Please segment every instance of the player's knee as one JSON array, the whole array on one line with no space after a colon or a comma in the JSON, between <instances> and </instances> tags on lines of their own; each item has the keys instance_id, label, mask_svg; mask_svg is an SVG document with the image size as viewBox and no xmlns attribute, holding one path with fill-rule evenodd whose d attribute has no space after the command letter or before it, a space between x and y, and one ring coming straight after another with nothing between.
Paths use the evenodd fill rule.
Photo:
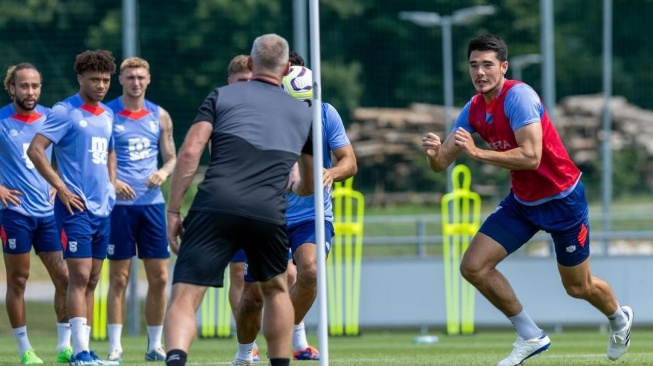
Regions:
<instances>
[{"instance_id":1,"label":"player's knee","mask_svg":"<svg viewBox=\"0 0 653 366\"><path fill-rule=\"evenodd\" d=\"M314 265L305 266L301 268L298 268L297 273L297 282L304 286L309 286L313 287L317 285L317 267L314 263Z\"/></svg>"},{"instance_id":2,"label":"player's knee","mask_svg":"<svg viewBox=\"0 0 653 366\"><path fill-rule=\"evenodd\" d=\"M120 272L122 273L111 273L110 280L110 287L114 289L115 290L121 291L127 287L129 279L129 277L128 273L124 273Z\"/></svg>"},{"instance_id":3,"label":"player's knee","mask_svg":"<svg viewBox=\"0 0 653 366\"><path fill-rule=\"evenodd\" d=\"M7 277L8 282L7 284L9 289L13 290L15 292L24 292L26 287L27 282L29 277L29 271L15 271Z\"/></svg>"},{"instance_id":4,"label":"player's knee","mask_svg":"<svg viewBox=\"0 0 653 366\"><path fill-rule=\"evenodd\" d=\"M479 282L484 277L485 273L482 266L476 264L472 261L468 260L463 260L460 265L459 269L461 274L463 278L467 280L468 282L473 284Z\"/></svg>"},{"instance_id":5,"label":"player's knee","mask_svg":"<svg viewBox=\"0 0 653 366\"><path fill-rule=\"evenodd\" d=\"M247 285L245 290L243 291L238 308L240 314L251 314L256 313L261 311L263 307L263 298L261 292L257 290L259 289L247 290Z\"/></svg>"},{"instance_id":6,"label":"player's knee","mask_svg":"<svg viewBox=\"0 0 653 366\"><path fill-rule=\"evenodd\" d=\"M158 272L151 275L148 275L148 282L150 287L157 288L163 288L167 285L168 276L166 271L156 271Z\"/></svg>"},{"instance_id":7,"label":"player's knee","mask_svg":"<svg viewBox=\"0 0 653 366\"><path fill-rule=\"evenodd\" d=\"M585 284L581 283L564 283L564 287L568 295L574 298L583 299L588 298L591 292L590 287Z\"/></svg>"}]
</instances>

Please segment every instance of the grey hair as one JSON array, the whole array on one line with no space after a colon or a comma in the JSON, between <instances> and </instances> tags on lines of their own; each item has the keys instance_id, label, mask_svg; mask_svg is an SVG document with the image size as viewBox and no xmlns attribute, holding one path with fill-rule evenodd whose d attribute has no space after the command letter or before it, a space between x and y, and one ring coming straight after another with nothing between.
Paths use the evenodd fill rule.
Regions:
<instances>
[{"instance_id":1,"label":"grey hair","mask_svg":"<svg viewBox=\"0 0 653 366\"><path fill-rule=\"evenodd\" d=\"M289 59L289 46L287 41L282 37L273 33L260 36L254 40L251 52L252 61L255 69L262 69L273 72L276 74L280 74L284 71Z\"/></svg>"}]
</instances>

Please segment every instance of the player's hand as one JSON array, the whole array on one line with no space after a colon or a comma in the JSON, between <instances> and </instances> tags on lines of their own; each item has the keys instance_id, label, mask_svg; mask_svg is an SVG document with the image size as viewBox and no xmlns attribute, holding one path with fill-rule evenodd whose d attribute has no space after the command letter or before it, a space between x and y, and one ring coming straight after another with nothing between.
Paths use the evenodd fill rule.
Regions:
<instances>
[{"instance_id":1,"label":"player's hand","mask_svg":"<svg viewBox=\"0 0 653 366\"><path fill-rule=\"evenodd\" d=\"M146 187L149 189L160 187L166 180L168 176L168 175L165 171L159 170L150 175L146 183Z\"/></svg>"},{"instance_id":2,"label":"player's hand","mask_svg":"<svg viewBox=\"0 0 653 366\"><path fill-rule=\"evenodd\" d=\"M292 187L294 183L300 181L301 177L298 163L295 163L292 168L289 174L289 178L286 186L284 190L289 193L292 193Z\"/></svg>"},{"instance_id":3,"label":"player's hand","mask_svg":"<svg viewBox=\"0 0 653 366\"><path fill-rule=\"evenodd\" d=\"M0 202L5 206L3 207L8 208L10 204L17 206L21 204L20 196L22 195L22 192L12 189L7 188L1 185L0 186Z\"/></svg>"},{"instance_id":4,"label":"player's hand","mask_svg":"<svg viewBox=\"0 0 653 366\"><path fill-rule=\"evenodd\" d=\"M424 149L424 153L428 156L435 156L441 145L441 141L439 137L433 133L427 133L422 139L422 148Z\"/></svg>"},{"instance_id":5,"label":"player's hand","mask_svg":"<svg viewBox=\"0 0 653 366\"><path fill-rule=\"evenodd\" d=\"M49 200L50 204L54 204L55 198L57 194L57 192L55 188L54 187L50 187L49 194Z\"/></svg>"},{"instance_id":6,"label":"player's hand","mask_svg":"<svg viewBox=\"0 0 653 366\"><path fill-rule=\"evenodd\" d=\"M83 200L78 196L71 192L68 188L64 187L64 188L58 191L57 192L58 197L67 209L70 214L74 215L73 208L80 212L85 210L85 206Z\"/></svg>"},{"instance_id":7,"label":"player's hand","mask_svg":"<svg viewBox=\"0 0 653 366\"><path fill-rule=\"evenodd\" d=\"M132 200L136 197L136 193L135 192L130 185L120 180L116 179L115 190L117 195L122 199L128 200Z\"/></svg>"},{"instance_id":8,"label":"player's hand","mask_svg":"<svg viewBox=\"0 0 653 366\"><path fill-rule=\"evenodd\" d=\"M179 241L184 231L182 223L181 214L168 211L166 212L167 219L167 239L170 249L174 254L178 254L180 246Z\"/></svg>"},{"instance_id":9,"label":"player's hand","mask_svg":"<svg viewBox=\"0 0 653 366\"><path fill-rule=\"evenodd\" d=\"M476 147L474 140L471 134L466 130L462 128L458 128L454 134L455 141L455 145L459 147L468 155L474 151Z\"/></svg>"},{"instance_id":10,"label":"player's hand","mask_svg":"<svg viewBox=\"0 0 653 366\"><path fill-rule=\"evenodd\" d=\"M334 182L335 176L331 170L332 169L323 169L323 186L327 188L327 193L330 193L332 187Z\"/></svg>"}]
</instances>

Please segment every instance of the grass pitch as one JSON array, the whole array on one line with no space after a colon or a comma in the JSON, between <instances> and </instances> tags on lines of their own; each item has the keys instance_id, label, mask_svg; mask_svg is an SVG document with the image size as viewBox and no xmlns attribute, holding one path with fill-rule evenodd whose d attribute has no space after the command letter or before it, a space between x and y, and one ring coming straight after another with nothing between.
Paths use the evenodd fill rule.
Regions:
<instances>
[{"instance_id":1,"label":"grass pitch","mask_svg":"<svg viewBox=\"0 0 653 366\"><path fill-rule=\"evenodd\" d=\"M477 334L469 336L447 336L434 331L429 334L439 336L439 342L435 344L414 344L412 340L419 335L417 331L400 331L364 330L360 337L329 337L329 365L342 366L386 366L394 365L429 366L456 366L493 365L509 354L516 336L510 329L500 330L479 329ZM609 333L599 331L599 327L583 330L565 330L559 333L549 332L552 343L549 351L528 360L524 364L528 366L589 365L653 365L653 330L649 328L637 328L636 318L631 348L620 360L613 362L608 360L605 353ZM50 304L38 303L28 303L28 331L31 343L45 363L54 365L56 338L54 314ZM189 365L228 365L236 352L236 339L195 339L188 360ZM16 344L9 328L5 310L1 307L0 317L0 365L20 365ZM124 365L155 366L163 363L145 363L143 359L146 345L146 336L135 337L125 336L122 340ZM91 347L102 357L106 357L108 346L107 341L91 341ZM318 366L319 362L291 362L295 365ZM309 332L309 340L312 345L319 346L314 333ZM263 357L266 349L265 342L260 335L259 344ZM265 357L260 365L267 365Z\"/></svg>"}]
</instances>

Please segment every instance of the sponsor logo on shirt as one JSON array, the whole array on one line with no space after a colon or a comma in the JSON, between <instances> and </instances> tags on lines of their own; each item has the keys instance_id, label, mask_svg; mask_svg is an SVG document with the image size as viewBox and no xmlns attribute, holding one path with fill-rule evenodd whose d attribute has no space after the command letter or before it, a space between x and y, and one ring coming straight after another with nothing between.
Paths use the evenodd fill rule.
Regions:
<instances>
[{"instance_id":1,"label":"sponsor logo on shirt","mask_svg":"<svg viewBox=\"0 0 653 366\"><path fill-rule=\"evenodd\" d=\"M30 144L28 143L23 143L23 153L22 157L25 162L26 167L31 170L32 169L36 168L35 167L33 163L30 159L27 154L27 150L28 150Z\"/></svg>"},{"instance_id":2,"label":"sponsor logo on shirt","mask_svg":"<svg viewBox=\"0 0 653 366\"><path fill-rule=\"evenodd\" d=\"M130 138L128 141L129 146L128 147L131 162L132 161L136 161L144 159L150 157L151 151L151 143L149 139L144 137L140 137L136 138Z\"/></svg>"},{"instance_id":3,"label":"sponsor logo on shirt","mask_svg":"<svg viewBox=\"0 0 653 366\"><path fill-rule=\"evenodd\" d=\"M108 155L108 142L106 138L102 137L92 137L91 144L91 148L89 151L92 155L92 162L95 164L107 165Z\"/></svg>"}]
</instances>

